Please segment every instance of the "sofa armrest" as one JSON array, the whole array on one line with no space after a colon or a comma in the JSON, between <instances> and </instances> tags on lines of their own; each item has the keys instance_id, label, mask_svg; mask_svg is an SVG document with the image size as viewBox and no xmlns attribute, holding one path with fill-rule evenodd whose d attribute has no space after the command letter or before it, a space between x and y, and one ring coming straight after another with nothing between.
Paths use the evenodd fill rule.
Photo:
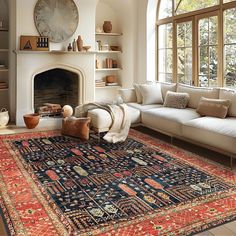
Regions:
<instances>
[{"instance_id":1,"label":"sofa armrest","mask_svg":"<svg viewBox=\"0 0 236 236\"><path fill-rule=\"evenodd\" d=\"M137 98L136 96L135 89L133 88L130 88L126 89L119 89L118 91L124 103L126 103L137 102Z\"/></svg>"}]
</instances>

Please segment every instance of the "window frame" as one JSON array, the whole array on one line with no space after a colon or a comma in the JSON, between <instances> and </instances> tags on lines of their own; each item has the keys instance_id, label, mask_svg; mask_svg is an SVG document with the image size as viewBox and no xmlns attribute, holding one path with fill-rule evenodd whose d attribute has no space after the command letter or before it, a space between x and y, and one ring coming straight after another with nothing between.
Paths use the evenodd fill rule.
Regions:
<instances>
[{"instance_id":1,"label":"window frame","mask_svg":"<svg viewBox=\"0 0 236 236\"><path fill-rule=\"evenodd\" d=\"M192 85L199 86L198 78L199 64L198 55L199 57L198 48L198 25L199 19L205 18L216 15L218 16L218 61L217 76L217 80L218 86L224 86L224 35L223 28L224 24L223 19L224 15L224 11L231 8L236 8L236 0L232 2L225 3L221 0L218 5L186 13L177 15L175 15L175 0L172 0L172 16L167 18L161 19L159 21L158 17L156 22L157 34L157 69L157 81L159 72L158 67L158 27L161 25L171 23L173 24L173 38L172 42L173 54L172 60L173 66L173 82L177 82L177 69L178 71L177 64L177 23L187 21L192 18L192 46L193 50L192 55ZM160 6L160 0L157 6L157 18Z\"/></svg>"}]
</instances>

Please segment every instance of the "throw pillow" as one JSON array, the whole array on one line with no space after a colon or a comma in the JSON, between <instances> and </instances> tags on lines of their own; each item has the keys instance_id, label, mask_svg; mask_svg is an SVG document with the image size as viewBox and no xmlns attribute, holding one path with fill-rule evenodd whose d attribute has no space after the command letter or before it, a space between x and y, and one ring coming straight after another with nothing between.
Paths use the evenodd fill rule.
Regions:
<instances>
[{"instance_id":1,"label":"throw pillow","mask_svg":"<svg viewBox=\"0 0 236 236\"><path fill-rule=\"evenodd\" d=\"M140 87L139 86L141 85L137 84L133 84L133 88L134 87L137 99L137 103L142 103L142 95L140 91Z\"/></svg>"},{"instance_id":2,"label":"throw pillow","mask_svg":"<svg viewBox=\"0 0 236 236\"><path fill-rule=\"evenodd\" d=\"M186 108L186 107L188 104L190 97L188 93L181 93L169 91L167 91L164 104L165 107L168 107L182 109Z\"/></svg>"},{"instance_id":3,"label":"throw pillow","mask_svg":"<svg viewBox=\"0 0 236 236\"><path fill-rule=\"evenodd\" d=\"M118 91L123 101L123 102L128 103L137 102L137 98L136 94L135 89L119 89Z\"/></svg>"},{"instance_id":4,"label":"throw pillow","mask_svg":"<svg viewBox=\"0 0 236 236\"><path fill-rule=\"evenodd\" d=\"M156 84L150 84L140 85L139 87L142 97L142 103L143 105L156 104L162 104L163 102L161 90L161 86L162 85L154 83Z\"/></svg>"},{"instance_id":5,"label":"throw pillow","mask_svg":"<svg viewBox=\"0 0 236 236\"><path fill-rule=\"evenodd\" d=\"M200 100L196 111L202 116L209 116L221 118L225 118L227 114L230 104L230 100L226 99L211 99L203 97Z\"/></svg>"}]
</instances>

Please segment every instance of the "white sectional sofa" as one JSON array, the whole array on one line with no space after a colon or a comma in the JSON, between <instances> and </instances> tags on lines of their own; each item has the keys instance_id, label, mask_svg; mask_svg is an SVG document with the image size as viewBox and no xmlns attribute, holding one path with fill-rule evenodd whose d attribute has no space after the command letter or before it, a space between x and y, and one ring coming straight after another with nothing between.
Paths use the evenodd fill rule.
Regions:
<instances>
[{"instance_id":1,"label":"white sectional sofa","mask_svg":"<svg viewBox=\"0 0 236 236\"><path fill-rule=\"evenodd\" d=\"M155 85L149 85L148 89L140 90L140 85L134 85L135 88L125 89L120 89L120 94L122 99L128 106L132 125L138 124L168 135L173 138L177 138L197 144L230 156L231 162L231 168L233 159L236 157L236 91L223 88L206 88L190 86L179 84L155 83ZM218 101L226 100L230 102L226 112L227 114L225 118L220 118L212 116L204 116L198 112L199 100L200 102L203 96L205 99ZM111 124L111 119L110 115L106 110L96 109L88 112L88 116L91 117L93 128L98 131L107 131ZM170 91L174 94L188 94L188 100L186 108L181 109L173 107L169 107L169 105L165 104L168 91ZM214 112L214 106L208 109ZM218 107L216 107L217 112Z\"/></svg>"}]
</instances>

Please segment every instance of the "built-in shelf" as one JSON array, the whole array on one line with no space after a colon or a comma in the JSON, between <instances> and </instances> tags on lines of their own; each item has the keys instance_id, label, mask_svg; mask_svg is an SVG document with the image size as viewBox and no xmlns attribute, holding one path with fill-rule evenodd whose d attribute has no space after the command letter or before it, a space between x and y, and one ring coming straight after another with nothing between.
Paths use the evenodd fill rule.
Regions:
<instances>
[{"instance_id":1,"label":"built-in shelf","mask_svg":"<svg viewBox=\"0 0 236 236\"><path fill-rule=\"evenodd\" d=\"M96 32L95 35L98 36L122 36L122 33L102 33L104 32L100 33Z\"/></svg>"},{"instance_id":2,"label":"built-in shelf","mask_svg":"<svg viewBox=\"0 0 236 236\"><path fill-rule=\"evenodd\" d=\"M7 68L3 68L1 69L0 67L0 72L8 72L10 70Z\"/></svg>"},{"instance_id":3,"label":"built-in shelf","mask_svg":"<svg viewBox=\"0 0 236 236\"><path fill-rule=\"evenodd\" d=\"M98 89L118 89L122 87L118 85L115 86L107 86L97 87L94 88Z\"/></svg>"},{"instance_id":4,"label":"built-in shelf","mask_svg":"<svg viewBox=\"0 0 236 236\"><path fill-rule=\"evenodd\" d=\"M0 89L0 92L7 91L8 91L8 88L3 88L5 89Z\"/></svg>"},{"instance_id":5,"label":"built-in shelf","mask_svg":"<svg viewBox=\"0 0 236 236\"><path fill-rule=\"evenodd\" d=\"M0 49L0 52L8 52L10 50L6 49Z\"/></svg>"},{"instance_id":6,"label":"built-in shelf","mask_svg":"<svg viewBox=\"0 0 236 236\"><path fill-rule=\"evenodd\" d=\"M0 31L8 31L8 28L0 28Z\"/></svg>"},{"instance_id":7,"label":"built-in shelf","mask_svg":"<svg viewBox=\"0 0 236 236\"><path fill-rule=\"evenodd\" d=\"M103 68L99 69L96 69L96 71L118 71L123 69L121 68Z\"/></svg>"},{"instance_id":8,"label":"built-in shelf","mask_svg":"<svg viewBox=\"0 0 236 236\"><path fill-rule=\"evenodd\" d=\"M96 51L97 54L106 54L111 53L112 54L116 53L120 53L123 51L116 51L108 50L110 51L105 51L99 50L101 51Z\"/></svg>"},{"instance_id":9,"label":"built-in shelf","mask_svg":"<svg viewBox=\"0 0 236 236\"><path fill-rule=\"evenodd\" d=\"M31 53L38 54L94 54L97 52L93 51L68 51L58 50L44 51L40 51L24 50L15 50L13 51L17 54L33 54Z\"/></svg>"}]
</instances>

